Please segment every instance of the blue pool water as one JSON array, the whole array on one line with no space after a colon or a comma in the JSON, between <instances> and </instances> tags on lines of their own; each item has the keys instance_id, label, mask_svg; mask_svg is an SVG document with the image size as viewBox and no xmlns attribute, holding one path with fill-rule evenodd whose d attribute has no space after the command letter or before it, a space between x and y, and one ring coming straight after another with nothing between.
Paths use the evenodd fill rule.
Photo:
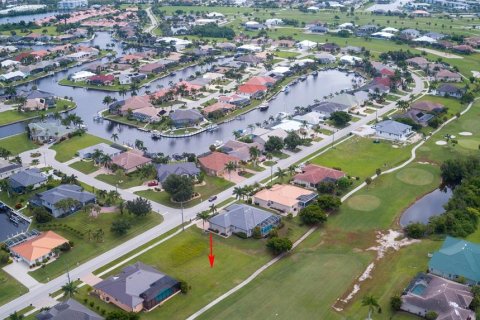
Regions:
<instances>
[{"instance_id":1,"label":"blue pool water","mask_svg":"<svg viewBox=\"0 0 480 320\"><path fill-rule=\"evenodd\" d=\"M422 284L417 284L412 288L411 292L414 294L421 296L426 288L426 286Z\"/></svg>"}]
</instances>

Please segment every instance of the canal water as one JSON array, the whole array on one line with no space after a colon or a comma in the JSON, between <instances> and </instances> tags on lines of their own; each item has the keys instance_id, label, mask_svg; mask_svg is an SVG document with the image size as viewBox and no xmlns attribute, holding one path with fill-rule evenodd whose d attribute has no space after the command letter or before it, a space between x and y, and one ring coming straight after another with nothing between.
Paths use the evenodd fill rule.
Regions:
<instances>
[{"instance_id":1,"label":"canal water","mask_svg":"<svg viewBox=\"0 0 480 320\"><path fill-rule=\"evenodd\" d=\"M354 75L335 70L328 70L319 72L317 77L309 76L307 80L292 86L288 93L284 92L279 93L275 99L271 101L269 109L264 112L254 110L246 114L239 119L223 124L215 132L204 132L188 138L163 138L159 140L152 140L150 134L128 126L116 124L109 121L97 122L93 120L93 116L107 107L102 104L104 96L109 95L121 100L122 98L119 94L81 88L75 88L59 85L58 81L84 68L89 64L85 64L39 80L34 83L38 88L62 97L66 96L72 97L77 104L77 108L74 112L82 118L87 126L89 133L108 139L116 132L119 137L118 143L127 144L133 144L136 139L142 140L150 152L161 152L167 155L189 152L200 154L208 151L209 146L218 141L226 141L233 138L233 132L239 130L245 130L249 124L260 123L281 112L293 113L296 106L304 107L313 103L316 99L321 100L326 96L352 87L352 79ZM154 91L161 86L168 87L171 82L176 83L181 79L185 79L199 71L204 72L211 68L211 64L203 66L193 66L177 72L174 76L169 76L152 82L149 88L142 87L137 94L144 94L146 90ZM90 45L98 45L105 49L107 44L115 44L114 49L119 56L123 54L123 50L120 44L112 39L111 34L107 32L99 32ZM23 132L26 124L16 124L0 128L0 138ZM33 83L22 87L28 89ZM106 57L103 62L107 62Z\"/></svg>"},{"instance_id":2,"label":"canal water","mask_svg":"<svg viewBox=\"0 0 480 320\"><path fill-rule=\"evenodd\" d=\"M437 189L436 190L426 195L417 201L411 206L406 210L403 213L400 219L400 225L404 227L412 223L421 223L425 224L428 223L430 217L439 215L445 212L444 206L448 201L452 195L451 188L444 191Z\"/></svg>"},{"instance_id":3,"label":"canal water","mask_svg":"<svg viewBox=\"0 0 480 320\"><path fill-rule=\"evenodd\" d=\"M60 14L60 12L54 11L55 12L50 12L34 14L25 15L11 16L10 17L4 16L0 18L0 24L13 23L18 23L22 21L29 22L34 21L38 19L43 19L43 18L55 16L55 15Z\"/></svg>"}]
</instances>

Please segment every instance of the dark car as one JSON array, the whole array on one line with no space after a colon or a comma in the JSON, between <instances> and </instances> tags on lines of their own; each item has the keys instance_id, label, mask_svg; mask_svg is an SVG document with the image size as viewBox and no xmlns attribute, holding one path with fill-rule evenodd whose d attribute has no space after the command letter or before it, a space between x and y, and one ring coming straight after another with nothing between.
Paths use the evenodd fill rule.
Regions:
<instances>
[{"instance_id":1,"label":"dark car","mask_svg":"<svg viewBox=\"0 0 480 320\"><path fill-rule=\"evenodd\" d=\"M208 200L210 202L212 202L216 200L217 198L216 194L215 196L211 196Z\"/></svg>"}]
</instances>

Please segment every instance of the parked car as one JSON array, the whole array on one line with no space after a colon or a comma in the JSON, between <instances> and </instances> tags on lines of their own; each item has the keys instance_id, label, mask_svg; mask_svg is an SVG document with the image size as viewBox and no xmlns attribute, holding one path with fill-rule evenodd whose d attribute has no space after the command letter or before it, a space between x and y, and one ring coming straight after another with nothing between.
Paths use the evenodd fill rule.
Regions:
<instances>
[{"instance_id":1,"label":"parked car","mask_svg":"<svg viewBox=\"0 0 480 320\"><path fill-rule=\"evenodd\" d=\"M156 181L152 181L147 184L149 188L150 187L153 187L158 186L158 182Z\"/></svg>"},{"instance_id":2,"label":"parked car","mask_svg":"<svg viewBox=\"0 0 480 320\"><path fill-rule=\"evenodd\" d=\"M210 202L212 202L216 200L217 198L216 194L215 196L211 196L208 200Z\"/></svg>"}]
</instances>

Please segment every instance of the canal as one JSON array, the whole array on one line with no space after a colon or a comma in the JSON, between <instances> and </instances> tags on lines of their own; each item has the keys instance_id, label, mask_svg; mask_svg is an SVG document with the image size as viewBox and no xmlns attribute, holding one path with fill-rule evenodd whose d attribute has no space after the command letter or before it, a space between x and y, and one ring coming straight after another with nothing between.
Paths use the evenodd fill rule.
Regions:
<instances>
[{"instance_id":1,"label":"canal","mask_svg":"<svg viewBox=\"0 0 480 320\"><path fill-rule=\"evenodd\" d=\"M72 97L77 104L77 108L74 112L82 118L90 133L110 140L112 133L117 133L119 137L118 142L124 144L133 144L136 139L142 140L150 152L161 152L167 155L186 152L192 152L199 154L208 151L209 146L218 141L226 141L233 138L233 132L239 130L245 130L249 124L260 123L281 112L293 113L296 106L304 107L313 103L316 99L321 100L326 96L352 87L352 79L354 75L335 70L327 70L319 72L317 77L310 76L304 81L292 86L288 93L282 92L277 95L275 99L271 101L269 109L265 112L254 110L246 114L239 119L223 124L215 132L204 132L188 138L165 138L158 140L152 140L150 134L137 129L107 121L97 122L93 120L94 115L107 107L101 103L107 94L120 100L123 98L117 93L60 86L57 82L69 75L85 68L89 64L84 64L56 74L52 76L44 78L22 87L25 89L30 87L34 84L41 90L47 91L61 97ZM204 72L211 68L211 64L203 66L193 66L177 72L175 75L156 80L150 84L150 88L141 88L137 94L141 95L147 90L154 91L161 86L168 87L171 82L176 83L181 79L185 79L199 71ZM91 41L91 45L97 45L103 48L107 48L106 44L115 44L114 50L121 56L123 51L120 44L112 39L111 34L106 32L98 32L96 37ZM20 123L0 128L0 138L23 132L25 128L25 124ZM102 62L108 62L105 57Z\"/></svg>"}]
</instances>

